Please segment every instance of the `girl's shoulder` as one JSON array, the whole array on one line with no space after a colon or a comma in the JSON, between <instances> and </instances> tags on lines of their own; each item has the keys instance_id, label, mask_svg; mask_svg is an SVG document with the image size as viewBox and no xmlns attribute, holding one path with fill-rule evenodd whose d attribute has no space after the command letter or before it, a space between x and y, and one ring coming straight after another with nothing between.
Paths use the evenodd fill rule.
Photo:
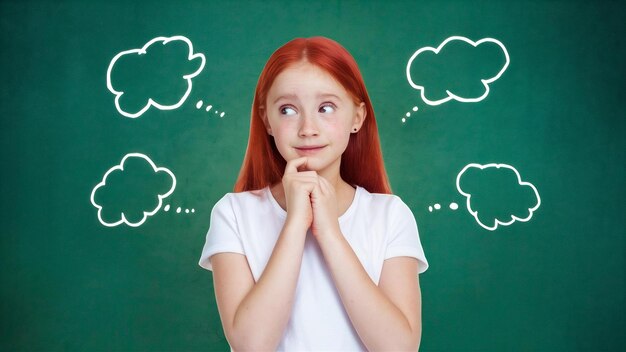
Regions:
<instances>
[{"instance_id":1,"label":"girl's shoulder","mask_svg":"<svg viewBox=\"0 0 626 352\"><path fill-rule=\"evenodd\" d=\"M231 209L237 211L241 211L249 209L256 209L267 206L272 206L268 196L269 188L267 187L262 189L242 192L231 192L227 193L214 205L214 209L222 210L227 209Z\"/></svg>"},{"instance_id":2,"label":"girl's shoulder","mask_svg":"<svg viewBox=\"0 0 626 352\"><path fill-rule=\"evenodd\" d=\"M379 211L387 210L392 211L399 209L409 208L398 195L393 194L375 193L371 193L364 188L359 186L357 189L358 201L361 206L365 206L372 209Z\"/></svg>"},{"instance_id":3,"label":"girl's shoulder","mask_svg":"<svg viewBox=\"0 0 626 352\"><path fill-rule=\"evenodd\" d=\"M357 193L360 193L359 197L365 201L376 203L404 203L400 197L394 194L378 193L371 193L366 189L360 186L357 186Z\"/></svg>"},{"instance_id":4,"label":"girl's shoulder","mask_svg":"<svg viewBox=\"0 0 626 352\"><path fill-rule=\"evenodd\" d=\"M225 194L216 204L227 202L231 203L235 202L237 203L256 202L260 201L265 198L267 198L267 192L269 192L269 187L264 187L266 188L256 190L240 192L230 192Z\"/></svg>"}]
</instances>

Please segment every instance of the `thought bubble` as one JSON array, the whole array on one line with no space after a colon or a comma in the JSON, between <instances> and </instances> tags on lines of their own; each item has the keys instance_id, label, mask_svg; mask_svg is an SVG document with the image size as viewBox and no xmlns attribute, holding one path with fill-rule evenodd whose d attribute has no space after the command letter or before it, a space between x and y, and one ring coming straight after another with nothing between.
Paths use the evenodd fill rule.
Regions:
<instances>
[{"instance_id":1,"label":"thought bubble","mask_svg":"<svg viewBox=\"0 0 626 352\"><path fill-rule=\"evenodd\" d=\"M120 52L111 60L107 72L107 87L115 96L115 106L122 115L131 118L139 117L152 106L162 110L171 110L180 107L188 97L192 89L192 78L196 77L203 69L205 64L205 56L201 53L193 54L193 46L190 40L183 36L175 36L171 37L158 37L151 40L139 49L133 49Z\"/></svg>"},{"instance_id":2,"label":"thought bubble","mask_svg":"<svg viewBox=\"0 0 626 352\"><path fill-rule=\"evenodd\" d=\"M91 202L98 210L98 219L105 226L112 227L124 223L130 226L135 227L142 225L148 217L153 215L161 208L162 200L172 194L176 186L176 178L171 171L163 167L157 167L149 157L140 153L129 153L121 160L120 164L113 167L104 174L102 181L95 186L91 194Z\"/></svg>"},{"instance_id":3,"label":"thought bubble","mask_svg":"<svg viewBox=\"0 0 626 352\"><path fill-rule=\"evenodd\" d=\"M522 180L520 175L514 167L504 164L490 164L482 165L473 163L465 166L457 175L456 184L458 192L466 197L467 208L471 215L475 218L479 225L488 230L493 231L497 229L498 225L507 226L516 221L526 222L531 219L533 212L537 210L541 203L539 193L533 184Z\"/></svg>"},{"instance_id":4,"label":"thought bubble","mask_svg":"<svg viewBox=\"0 0 626 352\"><path fill-rule=\"evenodd\" d=\"M437 47L422 47L413 54L409 60L406 69L407 80L414 89L420 90L422 100L429 105L439 105L452 99L462 102L477 102L483 100L489 93L489 85L500 77L509 65L509 55L504 45L498 40L491 38L485 38L475 42L467 38L459 36L454 36L448 38ZM495 65L494 58L498 61Z\"/></svg>"}]
</instances>

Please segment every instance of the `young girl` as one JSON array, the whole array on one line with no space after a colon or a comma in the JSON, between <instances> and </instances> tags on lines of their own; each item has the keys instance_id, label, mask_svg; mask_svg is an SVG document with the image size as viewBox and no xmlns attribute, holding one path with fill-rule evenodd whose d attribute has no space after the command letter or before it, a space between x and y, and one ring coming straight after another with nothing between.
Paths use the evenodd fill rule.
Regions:
<instances>
[{"instance_id":1,"label":"young girl","mask_svg":"<svg viewBox=\"0 0 626 352\"><path fill-rule=\"evenodd\" d=\"M398 197L391 194L382 158L373 108L357 65L351 55L338 43L323 37L294 39L280 48L270 57L259 78L252 108L249 142L235 191L224 196L213 208L210 226L199 265L213 272L215 294L225 335L234 351L376 350L418 350L421 333L421 298L418 275L428 268L412 212Z\"/></svg>"}]
</instances>

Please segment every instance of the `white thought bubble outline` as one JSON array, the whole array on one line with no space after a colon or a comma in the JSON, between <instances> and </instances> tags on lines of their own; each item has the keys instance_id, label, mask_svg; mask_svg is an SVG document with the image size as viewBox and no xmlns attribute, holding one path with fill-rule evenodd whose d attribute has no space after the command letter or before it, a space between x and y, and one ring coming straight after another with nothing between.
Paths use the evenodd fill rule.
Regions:
<instances>
[{"instance_id":1,"label":"white thought bubble outline","mask_svg":"<svg viewBox=\"0 0 626 352\"><path fill-rule=\"evenodd\" d=\"M421 48L412 55L408 62L406 70L407 79L409 83L413 88L421 91L421 99L427 104L433 106L439 105L452 99L463 102L477 102L483 100L489 93L489 84L499 78L509 65L510 61L509 55L504 45L499 41L493 38L484 38L476 42L461 36L453 36L448 38L436 48L432 47L425 47ZM489 79L480 79L486 89L483 95L477 98L465 98L458 96L447 90L448 97L438 100L430 101L425 96L425 87L416 84L412 81L410 73L410 68L414 59L421 53L425 51L433 51L436 55L449 42L453 40L461 40L475 47L484 42L492 42L498 45L504 53L506 59L506 63L497 75Z\"/></svg>"},{"instance_id":2,"label":"white thought bubble outline","mask_svg":"<svg viewBox=\"0 0 626 352\"><path fill-rule=\"evenodd\" d=\"M206 60L204 54L201 53L193 54L193 45L189 39L180 35L169 37L157 37L149 41L140 49L133 49L120 52L111 61L107 71L107 88L116 96L115 101L115 105L119 113L130 118L135 118L140 116L152 106L154 106L161 110L170 110L175 109L181 106L187 98L192 89L192 83L191 79L198 75L203 70ZM139 55L143 55L147 53L146 49L155 42L162 41L164 45L173 40L183 40L188 46L189 49L188 62L196 58L201 58L201 64L198 70L182 77L188 81L188 87L185 93L178 103L171 105L162 105L149 98L148 102L138 113L129 113L120 108L119 101L120 98L125 92L117 91L113 88L111 81L111 72L116 62L121 56L135 53Z\"/></svg>"},{"instance_id":3,"label":"white thought bubble outline","mask_svg":"<svg viewBox=\"0 0 626 352\"><path fill-rule=\"evenodd\" d=\"M123 157L119 165L117 165L108 170L103 177L102 181L96 185L92 191L90 199L93 206L98 209L98 218L101 223L106 226L111 227L124 223L132 227L138 227L144 223L148 216L152 216L159 210L162 205L162 199L167 198L174 190L176 186L176 179L173 173L169 169L162 167L157 167L147 155L140 153L129 153ZM121 214L121 219L113 223L108 223L102 219L101 214L103 207L96 203L94 198L97 190L106 185L106 179L110 173L116 170L124 171L123 164L130 157L139 157L145 159L151 166L156 173L164 171L170 175L173 181L172 186L169 191L162 195L158 193L158 205L154 210L149 212L145 211L143 213L143 218L137 223L129 222L126 218L123 211Z\"/></svg>"},{"instance_id":4,"label":"white thought bubble outline","mask_svg":"<svg viewBox=\"0 0 626 352\"><path fill-rule=\"evenodd\" d=\"M498 225L507 226L516 221L526 222L532 218L533 213L541 204L541 200L538 192L534 185L528 182L522 181L519 172L512 166L505 164L499 164L493 163L482 165L476 163L472 163L465 166L458 174L456 180L457 191L467 198L466 202L467 208L470 213L482 227L488 230L493 231L497 229ZM493 167L499 168L503 167L511 170L516 174L517 178L518 184L522 186L530 186L534 192L537 199L537 205L531 208L528 208L530 214L525 218L521 218L511 215L511 221L507 222L502 222L496 218L493 228L482 223L481 222L478 217L478 211L472 211L471 206L471 194L464 192L463 191L460 186L460 179L466 170L471 167L478 168L482 170L486 168Z\"/></svg>"}]
</instances>

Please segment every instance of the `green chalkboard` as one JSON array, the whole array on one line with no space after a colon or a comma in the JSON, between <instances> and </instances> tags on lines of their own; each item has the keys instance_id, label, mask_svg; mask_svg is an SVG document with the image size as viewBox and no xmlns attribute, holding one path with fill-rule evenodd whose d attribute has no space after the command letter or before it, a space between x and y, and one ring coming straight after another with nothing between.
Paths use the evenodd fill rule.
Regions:
<instances>
[{"instance_id":1,"label":"green chalkboard","mask_svg":"<svg viewBox=\"0 0 626 352\"><path fill-rule=\"evenodd\" d=\"M386 165L394 192L410 206L417 220L430 269L420 277L423 299L422 351L620 351L626 348L624 187L625 116L624 112L626 7L623 2L506 1L270 1L152 2L4 1L0 3L0 100L0 155L2 166L0 213L0 351L228 351L215 304L211 273L197 266L214 203L233 187L246 147L253 90L268 55L291 38L321 35L337 40L351 52L359 64L376 111Z\"/></svg>"}]
</instances>

